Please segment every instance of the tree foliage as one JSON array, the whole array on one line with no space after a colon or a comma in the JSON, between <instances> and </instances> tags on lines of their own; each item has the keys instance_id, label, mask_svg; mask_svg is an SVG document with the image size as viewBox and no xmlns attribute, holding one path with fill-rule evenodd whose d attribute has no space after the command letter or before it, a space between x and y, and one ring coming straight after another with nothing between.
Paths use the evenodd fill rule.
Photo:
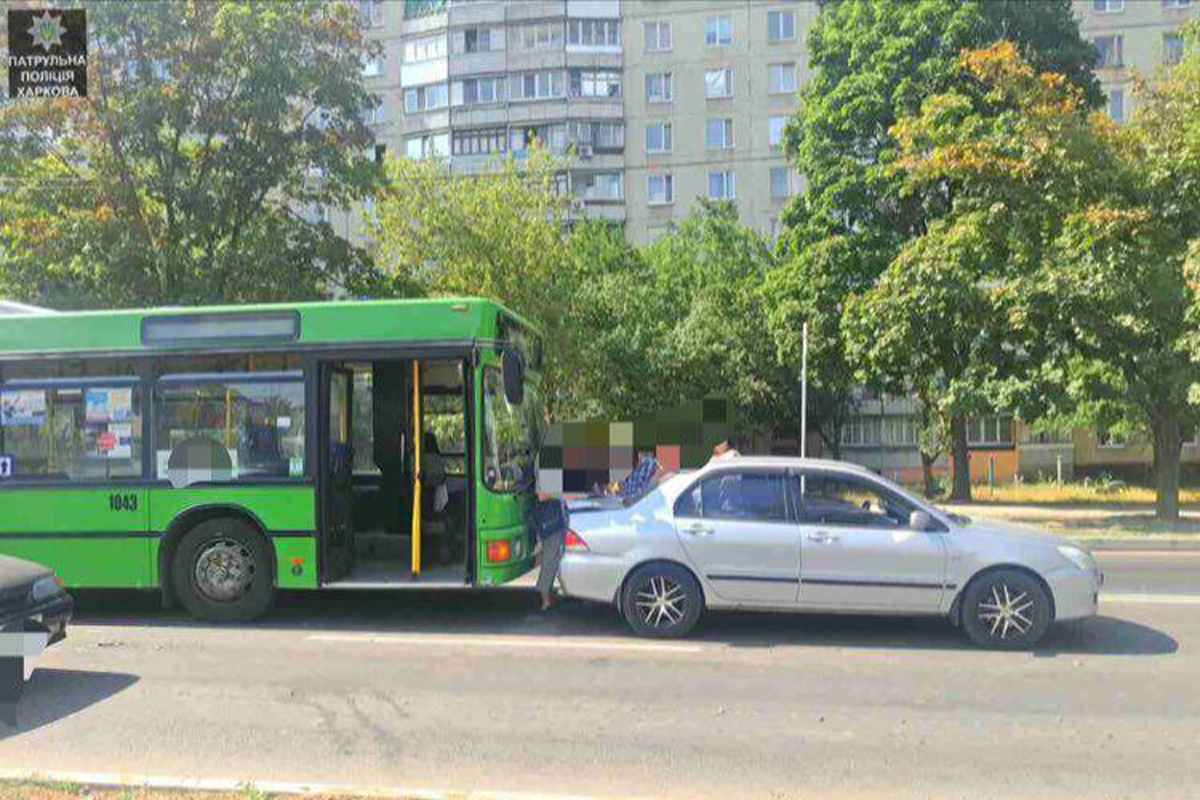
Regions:
<instances>
[{"instance_id":1,"label":"tree foliage","mask_svg":"<svg viewBox=\"0 0 1200 800\"><path fill-rule=\"evenodd\" d=\"M956 87L970 92L978 87L960 68L959 53L1008 37L1037 69L1057 71L1079 88L1088 103L1098 104L1102 96L1091 71L1096 51L1081 39L1067 0L1047 2L931 0L907 3L842 0L825 4L810 32L808 47L812 79L801 89L801 106L785 128L785 152L806 180L804 189L784 212L779 265L768 281L771 327L782 358L794 360L797 332L806 319L814 332L812 384L830 398L833 408L846 408L856 382L864 377L862 366L847 359L842 328L849 296L868 290L910 241L927 233L931 222L946 214L952 203L951 183L909 185L894 130L899 119L919 112L925 99ZM819 421L823 437L835 439L843 417L833 414Z\"/></svg>"},{"instance_id":2,"label":"tree foliage","mask_svg":"<svg viewBox=\"0 0 1200 800\"><path fill-rule=\"evenodd\" d=\"M1158 88L1145 94L1129 126L1118 126L1089 108L1083 92L1059 75L1036 72L1008 42L961 56L962 69L977 83L977 91L944 93L927 99L920 113L901 121L895 128L908 186L953 186L953 203L943 219L905 250L944 230L973 229L990 268L979 271L974 289L963 285L964 298L985 292L992 298L990 323L960 330L960 346L988 342L990 329L1002 334L999 347L974 358L976 371L989 364L976 383L1029 420L1044 416L1145 430L1153 437L1160 517L1176 516L1181 431L1198 419L1189 399L1200 376L1191 340L1196 287L1188 282L1187 260L1200 236L1196 188L1200 185L1200 126L1196 112L1197 64L1194 59L1172 69ZM911 368L927 355L900 344L889 352ZM915 271L910 282L917 285L928 278ZM953 255L937 255L935 262L953 262ZM950 381L949 360L940 373Z\"/></svg>"},{"instance_id":3,"label":"tree foliage","mask_svg":"<svg viewBox=\"0 0 1200 800\"><path fill-rule=\"evenodd\" d=\"M343 3L214 3L193 0L174 3L87 3L93 57L87 99L15 101L0 109L0 174L5 189L0 201L0 292L63 305L171 304L318 297L331 285L351 285L366 273L369 260L324 223L307 221L295 212L307 204L344 204L371 191L376 168L363 152L372 137L360 118L376 101L360 85L360 63L367 50L353 8Z\"/></svg>"}]
</instances>

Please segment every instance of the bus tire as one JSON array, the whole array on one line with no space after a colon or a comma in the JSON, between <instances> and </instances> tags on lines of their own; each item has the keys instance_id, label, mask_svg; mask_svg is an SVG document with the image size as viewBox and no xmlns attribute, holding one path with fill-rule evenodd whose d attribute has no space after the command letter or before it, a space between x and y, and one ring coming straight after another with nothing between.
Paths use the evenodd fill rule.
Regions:
<instances>
[{"instance_id":1,"label":"bus tire","mask_svg":"<svg viewBox=\"0 0 1200 800\"><path fill-rule=\"evenodd\" d=\"M274 597L274 561L269 543L259 531L246 521L232 517L220 517L200 523L185 534L177 545L172 564L172 579L174 590L183 606L195 617L209 621L230 622L250 620L264 613L272 604Z\"/></svg>"}]
</instances>

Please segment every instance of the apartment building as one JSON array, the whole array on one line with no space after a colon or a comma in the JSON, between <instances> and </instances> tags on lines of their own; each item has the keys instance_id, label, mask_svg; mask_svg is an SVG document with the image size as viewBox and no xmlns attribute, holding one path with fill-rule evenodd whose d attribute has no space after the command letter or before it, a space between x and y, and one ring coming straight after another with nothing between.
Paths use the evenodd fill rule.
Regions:
<instances>
[{"instance_id":1,"label":"apartment building","mask_svg":"<svg viewBox=\"0 0 1200 800\"><path fill-rule=\"evenodd\" d=\"M646 243L687 213L698 197L735 200L743 221L772 236L781 210L799 187L799 176L788 166L780 146L786 118L795 111L798 86L808 77L804 37L817 12L816 3L784 0L624 0L621 10L626 61L625 118L629 137L625 154L627 237L636 244Z\"/></svg>"},{"instance_id":2,"label":"apartment building","mask_svg":"<svg viewBox=\"0 0 1200 800\"><path fill-rule=\"evenodd\" d=\"M1126 120L1136 102L1132 84L1136 74L1151 80L1164 65L1178 61L1182 57L1184 42L1180 31L1184 24L1200 15L1200 0L1074 0L1073 5L1082 36L1095 44L1099 52L1096 72L1106 96L1109 116L1118 121Z\"/></svg>"}]
</instances>

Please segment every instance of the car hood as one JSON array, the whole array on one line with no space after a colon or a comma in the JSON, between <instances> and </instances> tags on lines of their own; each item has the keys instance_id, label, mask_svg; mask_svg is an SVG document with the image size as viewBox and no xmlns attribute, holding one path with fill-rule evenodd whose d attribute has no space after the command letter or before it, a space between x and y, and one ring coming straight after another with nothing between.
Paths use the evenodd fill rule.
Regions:
<instances>
[{"instance_id":1,"label":"car hood","mask_svg":"<svg viewBox=\"0 0 1200 800\"><path fill-rule=\"evenodd\" d=\"M27 586L38 578L51 574L51 570L43 565L22 559L0 555L0 590L23 587Z\"/></svg>"},{"instance_id":2,"label":"car hood","mask_svg":"<svg viewBox=\"0 0 1200 800\"><path fill-rule=\"evenodd\" d=\"M1022 524L997 520L973 518L971 522L959 526L962 531L969 533L976 533L1013 539L1017 539L1029 542L1039 542L1047 545L1056 546L1070 541L1061 536L1044 532L1032 527Z\"/></svg>"}]
</instances>

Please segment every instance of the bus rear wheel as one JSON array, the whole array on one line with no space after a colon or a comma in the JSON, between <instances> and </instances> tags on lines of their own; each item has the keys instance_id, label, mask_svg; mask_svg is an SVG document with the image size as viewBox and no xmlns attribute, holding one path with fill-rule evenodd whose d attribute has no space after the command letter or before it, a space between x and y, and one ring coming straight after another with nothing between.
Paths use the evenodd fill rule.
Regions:
<instances>
[{"instance_id":1,"label":"bus rear wheel","mask_svg":"<svg viewBox=\"0 0 1200 800\"><path fill-rule=\"evenodd\" d=\"M230 517L213 519L200 523L183 536L175 552L172 565L173 584L180 601L189 612L200 619L225 622L249 620L265 612L274 600L273 561L267 540L252 526L241 520Z\"/></svg>"}]
</instances>

